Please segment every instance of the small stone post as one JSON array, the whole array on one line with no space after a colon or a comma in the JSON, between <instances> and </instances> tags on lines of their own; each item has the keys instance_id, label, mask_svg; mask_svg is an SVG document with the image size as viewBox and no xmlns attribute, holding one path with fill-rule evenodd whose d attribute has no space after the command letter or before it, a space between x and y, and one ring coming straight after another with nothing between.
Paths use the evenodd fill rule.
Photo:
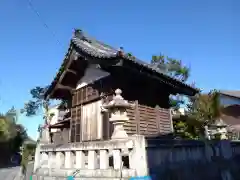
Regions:
<instances>
[{"instance_id":1,"label":"small stone post","mask_svg":"<svg viewBox=\"0 0 240 180\"><path fill-rule=\"evenodd\" d=\"M37 169L42 165L40 164L42 159L41 160L40 148L40 144L38 141L37 144L35 152L34 161L34 166L33 171L34 173L38 170Z\"/></svg>"},{"instance_id":2,"label":"small stone post","mask_svg":"<svg viewBox=\"0 0 240 180\"><path fill-rule=\"evenodd\" d=\"M129 101L124 100L124 99L121 95L122 91L120 89L116 89L115 92L116 95L114 96L112 101L109 104L103 105L103 108L107 110L110 114L111 116L109 120L113 123L114 129L113 133L111 137L112 139L127 138L128 136L123 126L125 122L129 120L129 119L127 116L127 108L130 108L132 105L127 102Z\"/></svg>"},{"instance_id":3,"label":"small stone post","mask_svg":"<svg viewBox=\"0 0 240 180\"><path fill-rule=\"evenodd\" d=\"M206 124L204 127L205 132L204 130L205 136L205 138L208 140L212 139L211 138L208 127Z\"/></svg>"},{"instance_id":4,"label":"small stone post","mask_svg":"<svg viewBox=\"0 0 240 180\"><path fill-rule=\"evenodd\" d=\"M39 136L38 138L39 140L42 144L46 144L50 143L50 136L48 127L44 126L38 128Z\"/></svg>"}]
</instances>

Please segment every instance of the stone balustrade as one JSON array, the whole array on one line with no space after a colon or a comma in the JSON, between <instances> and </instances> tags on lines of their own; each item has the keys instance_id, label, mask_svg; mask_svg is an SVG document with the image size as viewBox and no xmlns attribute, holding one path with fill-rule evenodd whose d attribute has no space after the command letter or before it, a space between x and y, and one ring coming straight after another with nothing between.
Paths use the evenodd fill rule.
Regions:
<instances>
[{"instance_id":1,"label":"stone balustrade","mask_svg":"<svg viewBox=\"0 0 240 180\"><path fill-rule=\"evenodd\" d=\"M115 139L107 141L97 141L66 144L59 145L53 144L39 145L36 154L35 161L35 172L39 175L50 176L48 177L57 176L67 176L72 174L76 171L80 171L75 177L99 177L97 176L106 177L119 177L121 176L126 178L134 176L144 176L148 174L147 170L147 166L145 144L145 140L144 136L135 135L127 138L121 139Z\"/></svg>"},{"instance_id":2,"label":"stone balustrade","mask_svg":"<svg viewBox=\"0 0 240 180\"><path fill-rule=\"evenodd\" d=\"M115 128L110 141L95 141L74 143L52 144L46 143L42 144L38 144L35 154L34 175L34 179L38 179L38 177L51 178L59 179L59 177L65 177L76 173L75 177L80 179L87 178L109 178L113 179L118 178L129 179L129 177L138 176L144 176L148 175L147 161L145 144L145 140L144 136L137 135L129 137L123 127L124 123L128 120L126 110L132 106L121 96L122 91L118 88L115 92L116 94L111 102L107 104L104 104L102 108L110 113L110 120Z\"/></svg>"}]
</instances>

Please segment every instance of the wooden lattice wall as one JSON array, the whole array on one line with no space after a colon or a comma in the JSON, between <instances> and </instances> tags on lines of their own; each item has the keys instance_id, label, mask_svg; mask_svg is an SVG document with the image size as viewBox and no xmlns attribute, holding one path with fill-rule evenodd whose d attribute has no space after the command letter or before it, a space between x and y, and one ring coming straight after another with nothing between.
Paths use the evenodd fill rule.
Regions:
<instances>
[{"instance_id":1,"label":"wooden lattice wall","mask_svg":"<svg viewBox=\"0 0 240 180\"><path fill-rule=\"evenodd\" d=\"M162 134L167 134L172 132L172 122L171 117L170 110L168 109L157 107L153 108L145 105L138 104L138 101L135 101L135 107L127 110L128 116L130 120L124 125L125 130L126 130L129 135L138 134L149 136L156 136Z\"/></svg>"}]
</instances>

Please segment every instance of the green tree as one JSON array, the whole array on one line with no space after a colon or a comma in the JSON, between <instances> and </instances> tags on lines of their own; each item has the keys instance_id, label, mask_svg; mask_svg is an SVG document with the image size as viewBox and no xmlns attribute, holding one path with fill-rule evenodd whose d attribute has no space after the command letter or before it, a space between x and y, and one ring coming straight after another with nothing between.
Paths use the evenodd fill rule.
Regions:
<instances>
[{"instance_id":1,"label":"green tree","mask_svg":"<svg viewBox=\"0 0 240 180\"><path fill-rule=\"evenodd\" d=\"M5 141L8 139L9 139L9 124L6 120L6 118L2 113L0 116L0 142Z\"/></svg>"},{"instance_id":2,"label":"green tree","mask_svg":"<svg viewBox=\"0 0 240 180\"><path fill-rule=\"evenodd\" d=\"M222 108L223 108L220 103L220 100L219 93L217 90L213 90L206 94L198 94L194 97L190 98L190 100L188 106L188 113L190 118L191 116L191 119L196 119L194 120L198 122L198 127L197 127L203 134L204 128L204 126L213 124L214 123L219 120L220 120L221 116Z\"/></svg>"},{"instance_id":3,"label":"green tree","mask_svg":"<svg viewBox=\"0 0 240 180\"><path fill-rule=\"evenodd\" d=\"M30 90L30 92L32 99L28 101L28 102L24 104L24 108L22 110L21 108L21 113L23 113L27 116L32 117L30 116L34 116L38 114L38 112L42 110L43 114L43 119L45 120L45 124L47 124L47 120L49 108L50 102L49 100L45 100L44 98L44 94L46 91L48 87L49 86L41 87L38 86Z\"/></svg>"},{"instance_id":4,"label":"green tree","mask_svg":"<svg viewBox=\"0 0 240 180\"><path fill-rule=\"evenodd\" d=\"M170 76L183 82L186 82L188 79L190 75L190 68L184 65L181 60L176 59L165 56L162 54L158 55L160 56L153 55L152 57L151 64L152 67L157 69L161 72ZM170 106L175 109L178 109L182 103L183 105L184 103L183 96L177 95L175 96L171 96L170 99Z\"/></svg>"},{"instance_id":5,"label":"green tree","mask_svg":"<svg viewBox=\"0 0 240 180\"><path fill-rule=\"evenodd\" d=\"M17 123L17 118L18 116L17 111L13 106L7 113L3 114L0 115L0 142L7 142L11 148L10 151L13 152L19 151L20 146L22 145L24 141L28 138L26 130L23 125Z\"/></svg>"},{"instance_id":6,"label":"green tree","mask_svg":"<svg viewBox=\"0 0 240 180\"><path fill-rule=\"evenodd\" d=\"M45 100L44 95L49 86L41 87L38 86L30 90L30 93L32 98L28 102L24 104L24 108L21 109L21 113L22 113L29 117L37 115L39 112L43 113L43 119L45 120L45 124L48 124L48 120L50 116L51 117L55 115L53 113L49 114L49 107L51 103L52 102L48 99L46 99ZM59 103L63 106L65 106L67 105L67 101L65 100L63 100Z\"/></svg>"},{"instance_id":7,"label":"green tree","mask_svg":"<svg viewBox=\"0 0 240 180\"><path fill-rule=\"evenodd\" d=\"M162 54L158 55L160 56L153 55L155 56L152 56L151 65L153 68L157 69L164 74L168 75L183 82L186 82L190 76L190 68L184 65L181 60L171 58ZM193 139L197 137L197 133L194 124L195 122L188 119L186 117L177 118L177 120L173 121L175 132L177 135L182 137L183 138L189 138ZM178 110L180 106L185 104L184 98L188 98L179 94L174 96L172 95L169 97L170 101L170 107L175 110Z\"/></svg>"},{"instance_id":8,"label":"green tree","mask_svg":"<svg viewBox=\"0 0 240 180\"><path fill-rule=\"evenodd\" d=\"M0 116L0 129L1 139L4 141L6 141L13 138L17 135L17 128L16 130L17 124L17 117L18 117L16 109L13 106L11 109L6 112L8 113L2 114Z\"/></svg>"},{"instance_id":9,"label":"green tree","mask_svg":"<svg viewBox=\"0 0 240 180\"><path fill-rule=\"evenodd\" d=\"M21 109L21 113L22 113L29 117L37 115L40 111L42 113L45 125L48 125L49 122L48 121L53 115L54 117L54 113L49 113L49 107L51 103L52 102L48 99L45 99L44 97L45 93L49 86L41 87L38 86L30 90L31 98L28 102L24 104L24 108ZM43 126L39 125L38 131L41 132L42 128L42 127ZM60 103L65 105L65 103L67 102L63 101Z\"/></svg>"},{"instance_id":10,"label":"green tree","mask_svg":"<svg viewBox=\"0 0 240 180\"><path fill-rule=\"evenodd\" d=\"M204 126L213 123L220 118L221 114L221 108L219 100L219 94L216 90L212 90L207 94L198 94L193 97L189 97L187 98L189 102L187 105L188 111L188 115L181 118L174 122L174 126L176 133L180 134L181 137L194 139L199 138L204 134ZM190 75L190 68L184 65L181 60L176 59L165 56L161 54L158 56L152 56L151 65L156 68L163 73L168 75L183 82L185 82L189 79ZM177 95L170 97L170 106L174 109L178 109L180 105L184 104L184 96Z\"/></svg>"},{"instance_id":11,"label":"green tree","mask_svg":"<svg viewBox=\"0 0 240 180\"><path fill-rule=\"evenodd\" d=\"M205 127L214 123L220 119L221 115L222 108L220 104L219 94L217 90L213 90L206 94L202 94L200 93L194 96L189 98L189 102L187 105L188 110L187 111L187 116L184 116L184 118L180 119L176 122L174 122L175 128L175 129L181 133L179 133L181 137L194 139L205 138Z\"/></svg>"}]
</instances>

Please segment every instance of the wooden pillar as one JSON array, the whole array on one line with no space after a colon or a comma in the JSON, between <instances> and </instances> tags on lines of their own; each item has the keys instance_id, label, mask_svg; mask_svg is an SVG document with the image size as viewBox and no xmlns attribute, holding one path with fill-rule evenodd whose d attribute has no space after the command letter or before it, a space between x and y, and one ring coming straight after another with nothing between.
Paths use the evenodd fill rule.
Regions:
<instances>
[{"instance_id":1,"label":"wooden pillar","mask_svg":"<svg viewBox=\"0 0 240 180\"><path fill-rule=\"evenodd\" d=\"M138 103L138 100L136 100L135 103L135 120L137 124L137 130L136 134L140 134L140 115Z\"/></svg>"}]
</instances>

